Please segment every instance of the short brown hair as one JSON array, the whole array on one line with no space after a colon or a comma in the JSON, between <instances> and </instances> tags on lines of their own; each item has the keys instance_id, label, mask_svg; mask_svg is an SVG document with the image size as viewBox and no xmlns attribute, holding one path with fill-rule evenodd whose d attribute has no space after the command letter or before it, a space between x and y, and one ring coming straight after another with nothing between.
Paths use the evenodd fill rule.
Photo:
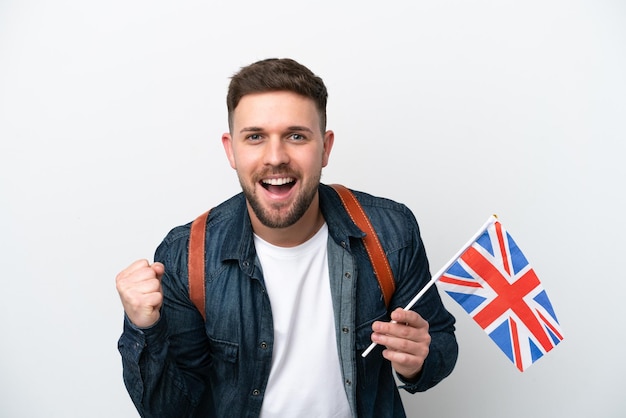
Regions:
<instances>
[{"instance_id":1,"label":"short brown hair","mask_svg":"<svg viewBox=\"0 0 626 418\"><path fill-rule=\"evenodd\" d=\"M229 127L232 131L232 114L242 97L249 94L277 91L290 91L313 100L320 115L320 124L322 134L326 129L326 107L328 94L323 80L306 67L291 59L285 58L281 59L271 58L256 62L245 67L231 77L231 81L228 90L227 99L228 119Z\"/></svg>"}]
</instances>

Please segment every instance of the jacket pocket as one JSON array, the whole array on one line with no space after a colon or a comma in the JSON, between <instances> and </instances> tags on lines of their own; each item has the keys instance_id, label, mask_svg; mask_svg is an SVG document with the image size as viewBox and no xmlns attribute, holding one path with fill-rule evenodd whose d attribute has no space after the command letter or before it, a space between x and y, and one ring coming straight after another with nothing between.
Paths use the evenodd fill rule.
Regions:
<instances>
[{"instance_id":1,"label":"jacket pocket","mask_svg":"<svg viewBox=\"0 0 626 418\"><path fill-rule=\"evenodd\" d=\"M219 383L224 387L237 384L238 368L239 346L237 343L209 338L210 349L211 353L211 362L210 373L212 380ZM215 388L220 386L212 385Z\"/></svg>"},{"instance_id":2,"label":"jacket pocket","mask_svg":"<svg viewBox=\"0 0 626 418\"><path fill-rule=\"evenodd\" d=\"M376 346L373 351L367 355L364 359L361 354L372 344L371 336L372 332L372 325L376 320L384 321L388 320L387 313L384 311L357 326L356 333L356 353L357 377L358 387L364 391L372 391L369 393L375 393L377 389L380 372L384 360L380 352L385 348L381 346Z\"/></svg>"},{"instance_id":3,"label":"jacket pocket","mask_svg":"<svg viewBox=\"0 0 626 418\"><path fill-rule=\"evenodd\" d=\"M384 311L357 326L356 331L356 341L355 341L357 352L361 353L371 345L372 324L376 321L382 321L387 320L387 312Z\"/></svg>"},{"instance_id":4,"label":"jacket pocket","mask_svg":"<svg viewBox=\"0 0 626 418\"><path fill-rule=\"evenodd\" d=\"M211 350L213 357L225 362L232 363L236 363L238 358L238 344L226 341L209 338Z\"/></svg>"}]
</instances>

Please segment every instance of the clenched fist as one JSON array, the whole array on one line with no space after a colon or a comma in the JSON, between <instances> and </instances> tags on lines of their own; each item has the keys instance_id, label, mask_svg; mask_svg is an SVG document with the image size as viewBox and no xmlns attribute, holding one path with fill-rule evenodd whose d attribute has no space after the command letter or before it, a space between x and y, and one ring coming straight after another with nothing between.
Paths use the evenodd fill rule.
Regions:
<instances>
[{"instance_id":1,"label":"clenched fist","mask_svg":"<svg viewBox=\"0 0 626 418\"><path fill-rule=\"evenodd\" d=\"M136 326L142 328L150 327L158 321L160 317L160 309L163 299L161 284L161 279L165 270L163 264L157 262L151 265L147 260L138 260L118 274L116 278L116 286L119 294L126 314L132 323Z\"/></svg>"}]
</instances>

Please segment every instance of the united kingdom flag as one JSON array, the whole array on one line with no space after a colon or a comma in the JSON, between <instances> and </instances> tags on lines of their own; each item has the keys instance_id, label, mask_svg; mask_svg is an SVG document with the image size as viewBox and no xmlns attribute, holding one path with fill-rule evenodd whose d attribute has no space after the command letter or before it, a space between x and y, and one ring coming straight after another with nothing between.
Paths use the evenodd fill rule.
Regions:
<instances>
[{"instance_id":1,"label":"united kingdom flag","mask_svg":"<svg viewBox=\"0 0 626 418\"><path fill-rule=\"evenodd\" d=\"M524 371L537 360L556 346L563 338L560 326L550 301L537 276L524 255L508 233L493 216L486 228L446 270L439 279L440 287L466 310L508 357L520 371Z\"/></svg>"}]
</instances>

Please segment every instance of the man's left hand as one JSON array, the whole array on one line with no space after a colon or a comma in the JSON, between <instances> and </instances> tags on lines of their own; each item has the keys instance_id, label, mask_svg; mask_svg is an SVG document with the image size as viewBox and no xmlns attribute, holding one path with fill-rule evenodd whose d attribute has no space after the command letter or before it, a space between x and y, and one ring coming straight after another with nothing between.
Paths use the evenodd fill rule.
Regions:
<instances>
[{"instance_id":1,"label":"man's left hand","mask_svg":"<svg viewBox=\"0 0 626 418\"><path fill-rule=\"evenodd\" d=\"M429 323L414 311L406 311L398 307L391 315L392 322L377 321L373 323L372 341L380 345L386 346L382 353L384 358L390 361L396 372L408 381L417 377L429 352L429 347L431 339L429 332Z\"/></svg>"}]
</instances>

